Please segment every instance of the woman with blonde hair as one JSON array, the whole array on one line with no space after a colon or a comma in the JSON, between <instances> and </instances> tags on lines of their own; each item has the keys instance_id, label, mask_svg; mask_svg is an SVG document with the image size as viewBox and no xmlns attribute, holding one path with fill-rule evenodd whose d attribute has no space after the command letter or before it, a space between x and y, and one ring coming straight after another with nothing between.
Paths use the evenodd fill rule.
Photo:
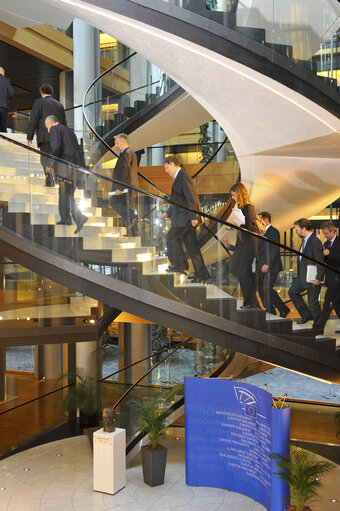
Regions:
<instances>
[{"instance_id":1,"label":"woman with blonde hair","mask_svg":"<svg viewBox=\"0 0 340 511\"><path fill-rule=\"evenodd\" d=\"M256 254L257 241L256 237L244 232L238 231L237 236L237 240L234 253L230 260L229 266L230 272L238 278L240 285L244 301L240 309L258 308L259 306L256 295L255 275L252 271L252 264ZM232 198L243 214L246 221L240 225L248 230L259 234L256 218L255 208L250 199L249 194L245 186L241 183L236 183L231 187L230 192Z\"/></svg>"}]
</instances>

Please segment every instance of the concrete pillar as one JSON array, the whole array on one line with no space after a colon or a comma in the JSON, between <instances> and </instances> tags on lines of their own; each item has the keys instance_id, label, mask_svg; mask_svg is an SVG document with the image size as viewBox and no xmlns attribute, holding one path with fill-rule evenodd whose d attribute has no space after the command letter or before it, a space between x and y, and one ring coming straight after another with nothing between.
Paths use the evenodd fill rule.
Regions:
<instances>
[{"instance_id":1,"label":"concrete pillar","mask_svg":"<svg viewBox=\"0 0 340 511\"><path fill-rule=\"evenodd\" d=\"M159 143L152 146L151 159L151 165L156 166L163 165L164 159L164 154L163 143Z\"/></svg>"},{"instance_id":2,"label":"concrete pillar","mask_svg":"<svg viewBox=\"0 0 340 511\"><path fill-rule=\"evenodd\" d=\"M98 29L94 28L76 17L73 22L73 35L74 81L74 106L81 105L83 101L84 93L90 84L100 73L99 33ZM82 108L75 109L74 120L74 128L78 138L83 138L83 119ZM92 106L87 109L89 120L94 126L98 123L97 117L99 112L98 105L96 109ZM98 90L93 91L88 98L93 101L101 98L101 83L98 95Z\"/></svg>"},{"instance_id":3,"label":"concrete pillar","mask_svg":"<svg viewBox=\"0 0 340 511\"><path fill-rule=\"evenodd\" d=\"M45 375L45 359L44 361L45 355L44 356L45 350L45 346L43 345L36 345L35 348L35 375L34 373L35 379L41 380Z\"/></svg>"},{"instance_id":4,"label":"concrete pillar","mask_svg":"<svg viewBox=\"0 0 340 511\"><path fill-rule=\"evenodd\" d=\"M89 342L80 342L76 343L76 367L84 370L87 376L93 377L97 378L97 341L91 341Z\"/></svg>"},{"instance_id":5,"label":"concrete pillar","mask_svg":"<svg viewBox=\"0 0 340 511\"><path fill-rule=\"evenodd\" d=\"M6 348L2 346L0 348L0 402L5 400L6 398Z\"/></svg>"},{"instance_id":6,"label":"concrete pillar","mask_svg":"<svg viewBox=\"0 0 340 511\"><path fill-rule=\"evenodd\" d=\"M45 373L44 375L46 380L57 380L61 375L61 344L49 344L45 346L44 360L45 364Z\"/></svg>"},{"instance_id":7,"label":"concrete pillar","mask_svg":"<svg viewBox=\"0 0 340 511\"><path fill-rule=\"evenodd\" d=\"M143 323L119 323L119 347L122 354L119 361L119 368L123 367L139 360L151 354L151 325ZM150 361L146 360L121 373L120 381L127 383L133 383L149 369L150 365ZM141 382L144 383L151 381L151 376Z\"/></svg>"}]
</instances>

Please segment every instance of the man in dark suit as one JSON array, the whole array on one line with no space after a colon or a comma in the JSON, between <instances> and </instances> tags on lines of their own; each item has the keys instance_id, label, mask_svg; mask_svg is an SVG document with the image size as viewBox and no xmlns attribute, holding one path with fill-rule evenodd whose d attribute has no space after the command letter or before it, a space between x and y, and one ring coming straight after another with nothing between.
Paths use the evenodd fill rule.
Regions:
<instances>
[{"instance_id":1,"label":"man in dark suit","mask_svg":"<svg viewBox=\"0 0 340 511\"><path fill-rule=\"evenodd\" d=\"M319 321L315 328L314 328L316 335L323 335L325 325L329 318L333 308L340 320L340 274L336 273L329 269L325 269L325 284L327 287L324 300L324 304ZM323 252L325 261L330 267L340 271L340 239L336 234L336 227L332 222L328 221L323 223L321 227L323 235L326 239Z\"/></svg>"},{"instance_id":2,"label":"man in dark suit","mask_svg":"<svg viewBox=\"0 0 340 511\"><path fill-rule=\"evenodd\" d=\"M129 146L128 136L124 132L115 137L115 145L120 152L113 174L113 178L124 183L137 187L139 187L137 171L137 158L135 153ZM117 183L113 183L112 188L112 196L110 202L112 209L116 211L118 215L122 217L124 224L127 229L127 236L139 236L137 217L134 211L134 205L135 195L134 191L125 187Z\"/></svg>"},{"instance_id":3,"label":"man in dark suit","mask_svg":"<svg viewBox=\"0 0 340 511\"><path fill-rule=\"evenodd\" d=\"M89 219L83 215L77 206L74 197L74 192L81 177L81 173L72 167L61 162L56 161L55 169L56 177L59 182L59 212L61 219L57 224L62 225L72 225L71 215L77 226L75 234L79 233L85 223ZM50 153L57 157L80 166L84 165L82 153L76 135L72 129L62 124L60 124L56 116L51 115L46 118L45 123L46 128L50 136Z\"/></svg>"},{"instance_id":4,"label":"man in dark suit","mask_svg":"<svg viewBox=\"0 0 340 511\"><path fill-rule=\"evenodd\" d=\"M210 277L209 273L204 263L199 247L196 235L196 227L200 220L200 216L194 213L176 206L170 206L169 210L161 216L163 217L168 216L171 218L171 227L167 235L167 253L170 263L169 270L177 272L186 273L187 263L183 248L184 243L194 268L195 273L193 282L206 282ZM173 180L171 198L175 201L189 208L197 211L201 210L200 203L191 178L182 167L180 161L176 155L165 158L164 165L165 170Z\"/></svg>"},{"instance_id":5,"label":"man in dark suit","mask_svg":"<svg viewBox=\"0 0 340 511\"><path fill-rule=\"evenodd\" d=\"M65 111L63 105L57 100L52 97L53 89L51 85L45 84L40 87L41 98L34 100L27 133L27 139L28 145L31 145L33 140L34 134L36 131L37 141L37 145L40 150L50 154L49 134L45 126L45 120L48 116L53 115L57 118L59 123L67 126ZM53 174L50 165L50 161L48 157L44 155L41 155L41 163L43 167L46 179L46 186L54 186Z\"/></svg>"},{"instance_id":6,"label":"man in dark suit","mask_svg":"<svg viewBox=\"0 0 340 511\"><path fill-rule=\"evenodd\" d=\"M320 305L318 300L322 281L324 276L324 271L323 267L305 258L301 254L298 258L298 273L289 290L289 295L293 303L302 318L296 321L299 324L303 324L313 319L313 328L315 328L320 319L321 310ZM301 218L294 223L295 230L298 236L303 240L300 249L300 253L311 257L318 261L323 262L323 247L321 241L313 234L311 222L305 218ZM308 307L301 295L305 290L307 292ZM316 270L316 274L314 278L310 277L312 270Z\"/></svg>"},{"instance_id":7,"label":"man in dark suit","mask_svg":"<svg viewBox=\"0 0 340 511\"><path fill-rule=\"evenodd\" d=\"M9 100L13 99L14 95L14 91L10 81L5 75L5 71L3 67L0 67L0 132L7 133L7 118L9 107Z\"/></svg>"},{"instance_id":8,"label":"man in dark suit","mask_svg":"<svg viewBox=\"0 0 340 511\"><path fill-rule=\"evenodd\" d=\"M259 293L263 304L268 312L272 314L276 314L276 308L279 312L280 316L284 318L289 314L290 310L284 303L274 288L275 282L278 275L283 269L280 253L280 247L264 241L260 243L258 254L259 280ZM278 243L280 242L280 234L278 230L271 225L271 214L265 211L259 214L260 218L264 221L266 228L262 235L262 236Z\"/></svg>"}]
</instances>

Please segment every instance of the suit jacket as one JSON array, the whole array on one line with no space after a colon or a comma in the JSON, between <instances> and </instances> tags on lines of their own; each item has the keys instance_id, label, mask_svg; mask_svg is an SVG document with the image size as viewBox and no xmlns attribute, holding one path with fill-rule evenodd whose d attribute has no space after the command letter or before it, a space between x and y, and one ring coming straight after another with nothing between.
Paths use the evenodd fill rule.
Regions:
<instances>
[{"instance_id":1,"label":"suit jacket","mask_svg":"<svg viewBox=\"0 0 340 511\"><path fill-rule=\"evenodd\" d=\"M321 262L325 261L324 260L323 251L323 246L320 240L313 234L311 234L304 248L303 253L304 254L313 258ZM301 279L304 284L311 285L311 284L306 282L307 274L307 266L316 264L309 260L303 257L298 259L298 273ZM324 267L317 265L317 269L316 280L322 281L324 276Z\"/></svg>"},{"instance_id":2,"label":"suit jacket","mask_svg":"<svg viewBox=\"0 0 340 511\"><path fill-rule=\"evenodd\" d=\"M331 267L340 271L340 239L337 235L331 247L329 256L325 256L325 262L331 266ZM327 285L329 285L332 279L340 280L340 274L336 274L330 270L326 270L326 276L325 280ZM325 242L323 247L327 248L329 242Z\"/></svg>"},{"instance_id":3,"label":"suit jacket","mask_svg":"<svg viewBox=\"0 0 340 511\"><path fill-rule=\"evenodd\" d=\"M260 273L263 265L266 264L270 267L270 272L278 273L283 270L282 262L280 255L280 247L261 240L258 255L258 261ZM280 234L278 230L274 227L270 225L265 232L264 237L276 242L280 243Z\"/></svg>"},{"instance_id":4,"label":"suit jacket","mask_svg":"<svg viewBox=\"0 0 340 511\"><path fill-rule=\"evenodd\" d=\"M6 77L0 74L0 107L8 110L9 108L9 99L12 99L14 96L14 90L9 79Z\"/></svg>"},{"instance_id":5,"label":"suit jacket","mask_svg":"<svg viewBox=\"0 0 340 511\"><path fill-rule=\"evenodd\" d=\"M243 227L251 231L259 234L259 231L256 220L256 214L254 204L249 203L244 206L245 207L241 210L245 218L245 223L240 225L240 227ZM256 241L256 238L245 232L238 231L237 240L237 244L244 243L250 241Z\"/></svg>"},{"instance_id":6,"label":"suit jacket","mask_svg":"<svg viewBox=\"0 0 340 511\"><path fill-rule=\"evenodd\" d=\"M201 207L192 179L181 167L173 183L172 188L171 197L173 200L190 208L200 211ZM170 206L170 207L167 213L170 218L171 216L171 227L182 227L191 225L191 220L199 220L200 222L201 216L176 206Z\"/></svg>"},{"instance_id":7,"label":"suit jacket","mask_svg":"<svg viewBox=\"0 0 340 511\"><path fill-rule=\"evenodd\" d=\"M74 163L80 166L84 166L83 155L76 136L72 129L62 124L58 124L50 128L50 146L51 154L72 163ZM55 167L57 179L65 180L72 183L74 174L80 174L75 177L81 177L81 172L76 172L72 167L57 161Z\"/></svg>"},{"instance_id":8,"label":"suit jacket","mask_svg":"<svg viewBox=\"0 0 340 511\"><path fill-rule=\"evenodd\" d=\"M135 153L130 147L126 147L120 154L117 161L113 174L113 178L133 186L138 187L139 185L137 171L137 158ZM116 183L112 183L112 191L119 190L124 190L125 187Z\"/></svg>"},{"instance_id":9,"label":"suit jacket","mask_svg":"<svg viewBox=\"0 0 340 511\"><path fill-rule=\"evenodd\" d=\"M62 104L51 96L46 96L43 98L39 98L34 101L30 118L27 134L27 140L33 140L34 134L36 132L38 147L41 143L49 141L49 135L45 126L45 118L50 115L55 115L61 124L67 126L65 111Z\"/></svg>"}]
</instances>

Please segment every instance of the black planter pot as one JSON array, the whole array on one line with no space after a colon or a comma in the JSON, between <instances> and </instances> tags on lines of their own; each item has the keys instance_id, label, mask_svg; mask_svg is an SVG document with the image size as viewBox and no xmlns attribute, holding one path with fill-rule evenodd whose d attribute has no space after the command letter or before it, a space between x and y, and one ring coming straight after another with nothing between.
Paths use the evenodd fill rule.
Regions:
<instances>
[{"instance_id":1,"label":"black planter pot","mask_svg":"<svg viewBox=\"0 0 340 511\"><path fill-rule=\"evenodd\" d=\"M142 459L143 475L145 483L152 487L163 484L164 482L165 469L166 465L167 449L163 446L159 445L155 448L145 446L141 448Z\"/></svg>"}]
</instances>

